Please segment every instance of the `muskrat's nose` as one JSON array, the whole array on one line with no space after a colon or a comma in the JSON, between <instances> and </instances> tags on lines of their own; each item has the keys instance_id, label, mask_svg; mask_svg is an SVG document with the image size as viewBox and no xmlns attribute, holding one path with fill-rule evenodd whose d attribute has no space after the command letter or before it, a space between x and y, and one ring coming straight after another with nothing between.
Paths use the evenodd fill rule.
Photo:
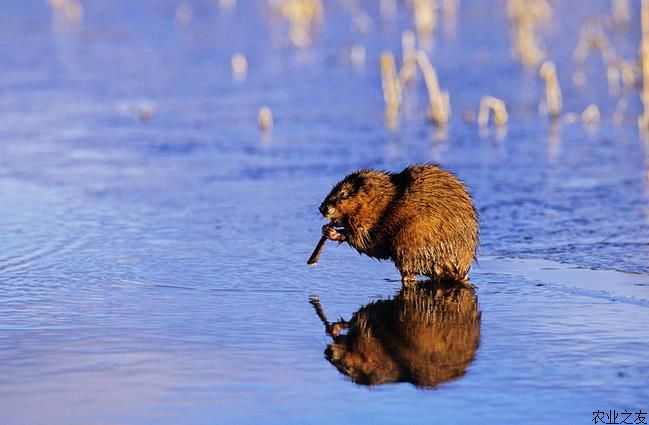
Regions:
<instances>
[{"instance_id":1,"label":"muskrat's nose","mask_svg":"<svg viewBox=\"0 0 649 425\"><path fill-rule=\"evenodd\" d=\"M320 204L319 210L323 216L326 216L327 210L328 209L323 203L321 206Z\"/></svg>"}]
</instances>

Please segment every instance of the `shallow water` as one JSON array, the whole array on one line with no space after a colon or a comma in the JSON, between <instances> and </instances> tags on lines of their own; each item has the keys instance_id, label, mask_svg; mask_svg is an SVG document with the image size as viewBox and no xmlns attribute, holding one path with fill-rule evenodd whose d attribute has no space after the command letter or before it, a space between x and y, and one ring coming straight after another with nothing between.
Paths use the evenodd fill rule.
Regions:
<instances>
[{"instance_id":1,"label":"shallow water","mask_svg":"<svg viewBox=\"0 0 649 425\"><path fill-rule=\"evenodd\" d=\"M536 114L542 87L534 71L525 71L511 57L504 3L462 2L455 40L440 33L431 53L442 87L450 91L454 117L445 140L425 120L423 85L413 92L417 99L394 132L385 128L377 56L387 47L398 53L400 30L411 25L405 9L393 23L380 24L374 2L362 3L375 24L367 35L356 30L341 3L327 3L325 20L311 46L297 50L286 41L286 24L268 17L264 1L239 2L236 11L220 11L212 1L193 2L193 20L185 26L173 22L177 4L153 1L85 4L83 23L71 24L41 1L0 3L0 234L0 410L3 424L240 423L477 423L591 423L593 410L649 410L649 341L645 324L649 319L649 200L647 147L639 139L634 118L641 109L636 95L631 97L623 125L612 124L616 98L608 96L602 63L594 57L579 69L569 60L584 18L609 12L607 1L573 9L567 3L555 4L555 19L542 35L559 71L566 111L581 112L588 103L598 102L604 119L595 129L566 123L554 129ZM471 276L480 309L479 342L463 375L426 390L404 382L367 388L353 383L326 361L324 353L331 341L308 299L317 294L329 320L346 319L370 302L395 296L400 286L394 266L360 257L347 247L327 244L317 267L305 266L323 223L316 207L334 183L353 168L373 167L397 170L415 161L437 161L468 183L481 215L480 259ZM476 109L483 93L505 98L511 118L505 136L483 135L460 119L464 109ZM627 32L614 35L615 50L627 59L636 53L639 30L635 22ZM232 82L229 61L234 52L245 52L250 66L246 81ZM368 48L365 69L353 69L344 53L354 41ZM270 106L276 123L271 134L261 136L256 125L258 108ZM576 68L587 73L588 86L577 89L569 77ZM142 107L152 109L149 121L137 117Z\"/></svg>"}]
</instances>

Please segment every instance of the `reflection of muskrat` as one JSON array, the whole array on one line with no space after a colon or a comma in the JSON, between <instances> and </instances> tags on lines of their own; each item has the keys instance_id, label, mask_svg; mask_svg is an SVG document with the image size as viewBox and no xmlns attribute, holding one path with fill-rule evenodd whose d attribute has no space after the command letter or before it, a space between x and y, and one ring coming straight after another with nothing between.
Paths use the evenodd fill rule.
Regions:
<instances>
[{"instance_id":1,"label":"reflection of muskrat","mask_svg":"<svg viewBox=\"0 0 649 425\"><path fill-rule=\"evenodd\" d=\"M414 281L417 274L427 276L434 280L467 281L471 263L475 258L478 239L477 213L465 187L456 177L434 165L413 165L397 174L372 170L360 170L349 175L335 186L319 207L320 211L331 223L323 227L323 237L348 243L359 252L375 258L393 260L400 273L404 283Z\"/></svg>"},{"instance_id":2,"label":"reflection of muskrat","mask_svg":"<svg viewBox=\"0 0 649 425\"><path fill-rule=\"evenodd\" d=\"M397 382L408 382L420 387L434 387L441 383L455 379L463 375L474 358L480 340L480 314L475 292L471 286L443 285L428 282L423 286L404 286L394 298L375 301L359 309L349 321L329 323L317 298L310 300L333 340L325 350L325 358L342 373L358 384L375 385Z\"/></svg>"}]
</instances>

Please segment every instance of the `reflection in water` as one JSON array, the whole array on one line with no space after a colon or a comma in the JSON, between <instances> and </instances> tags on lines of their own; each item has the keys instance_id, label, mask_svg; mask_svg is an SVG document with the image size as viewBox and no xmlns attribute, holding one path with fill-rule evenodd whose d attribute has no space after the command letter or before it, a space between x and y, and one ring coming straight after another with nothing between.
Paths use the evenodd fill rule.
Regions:
<instances>
[{"instance_id":1,"label":"reflection in water","mask_svg":"<svg viewBox=\"0 0 649 425\"><path fill-rule=\"evenodd\" d=\"M469 286L447 286L427 282L412 288L402 288L394 298L374 301L359 309L349 321L328 322L318 298L310 299L318 315L325 325L327 334L333 338L333 342L325 350L326 359L342 373L348 376L357 384L374 385L398 382L409 382L419 387L434 387L439 384L462 376L473 359L479 344L480 330L480 314L474 289Z\"/></svg>"}]
</instances>

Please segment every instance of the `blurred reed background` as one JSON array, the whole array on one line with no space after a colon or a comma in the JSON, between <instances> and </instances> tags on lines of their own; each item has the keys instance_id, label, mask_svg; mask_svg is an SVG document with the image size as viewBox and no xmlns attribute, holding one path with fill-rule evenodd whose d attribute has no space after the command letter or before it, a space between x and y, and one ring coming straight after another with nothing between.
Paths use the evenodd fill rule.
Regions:
<instances>
[{"instance_id":1,"label":"blurred reed background","mask_svg":"<svg viewBox=\"0 0 649 425\"><path fill-rule=\"evenodd\" d=\"M648 1L610 0L608 13L593 15L578 27L557 28L552 2L547 0L508 0L491 2L488 7L500 8L509 23L512 57L520 62L521 72L538 71L539 81L545 86L545 93L538 101L539 116L570 124L580 121L587 125L595 125L601 120L609 120L620 126L636 115L640 137L646 141L649 127L648 97L649 73L649 5ZM384 0L377 1L339 0L332 3L318 0L269 0L265 2L256 1L255 6L269 26L285 21L285 39L297 49L307 49L318 41L328 29L327 8L342 8L348 15L360 39L384 27L389 27L394 35L393 24L398 20L400 28L401 51L384 50L378 58L368 57L366 45L360 40L353 40L341 52L355 69L380 65L383 95L385 102L385 124L391 129L397 129L403 109L411 109L419 97L412 92L426 92L426 116L435 127L445 128L452 117L449 91L441 89L434 62L445 61L440 57L431 62L436 44L454 39L464 28L458 18L462 5L460 0ZM591 84L593 80L606 80L615 109L611 114L602 114L600 105L591 102L581 111L564 111L560 80L578 87ZM498 127L506 126L508 120L507 107L509 100L496 98L490 93L482 93L480 104L462 111L457 116L472 124L478 110L477 124L482 128L488 125L489 110L494 111L494 124ZM572 65L562 64L561 72L557 72L552 51L544 41L544 33L579 33L577 44L572 47ZM84 3L80 0L49 0L53 20L63 20L67 25L80 25L84 18ZM231 55L232 78L236 81L244 81L249 68L246 52L238 52ZM177 4L174 15L175 25L190 26L194 18L194 7L189 0ZM214 0L213 7L227 12L237 9L238 0ZM260 110L260 127L264 132L269 129L271 111L266 107ZM601 66L586 74L583 64L593 55L600 58ZM619 53L615 44L636 44L638 49L630 55L626 49ZM643 104L641 111L628 110L627 106L638 98ZM148 105L140 105L141 115L145 119L150 113ZM274 40L274 48L282 48L283 41ZM585 4L575 3L569 7L579 8ZM492 22L484 21L482 25L491 26ZM636 32L641 28L641 38Z\"/></svg>"}]
</instances>

